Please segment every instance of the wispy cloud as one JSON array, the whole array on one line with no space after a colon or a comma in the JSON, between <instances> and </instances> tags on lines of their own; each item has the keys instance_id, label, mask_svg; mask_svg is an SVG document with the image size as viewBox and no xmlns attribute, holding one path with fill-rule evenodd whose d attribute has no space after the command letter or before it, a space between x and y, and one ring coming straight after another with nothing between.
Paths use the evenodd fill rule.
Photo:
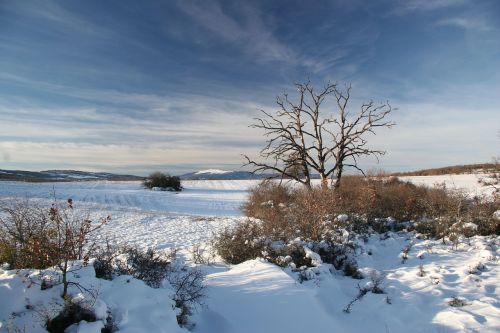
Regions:
<instances>
[{"instance_id":1,"label":"wispy cloud","mask_svg":"<svg viewBox=\"0 0 500 333\"><path fill-rule=\"evenodd\" d=\"M415 11L431 11L440 10L448 8L452 8L466 4L470 2L470 0L397 0L391 13L391 14L400 15L408 14Z\"/></svg>"},{"instance_id":2,"label":"wispy cloud","mask_svg":"<svg viewBox=\"0 0 500 333\"><path fill-rule=\"evenodd\" d=\"M65 34L70 35L75 32L87 35L103 37L113 34L111 30L105 28L101 25L96 24L90 20L86 19L72 11L67 9L60 3L50 0L44 1L36 1L36 4L30 1L22 1L11 3L4 2L0 3L0 11L5 15L17 15L30 18L31 20L48 22L54 27L58 27L57 32L61 34ZM49 26L44 24L45 28Z\"/></svg>"},{"instance_id":3,"label":"wispy cloud","mask_svg":"<svg viewBox=\"0 0 500 333\"><path fill-rule=\"evenodd\" d=\"M455 106L449 106L441 105L438 100L432 103L397 103L400 111L394 113L393 118L397 124L391 130L372 138L371 144L382 147L388 151L387 155L382 158L383 164L388 167L405 164L406 169L414 169L414 165L420 165L422 168L471 163L488 162L496 153L493 147L498 146L498 140L496 136L497 126L500 121L500 115L494 110L484 110L481 118L473 117L478 112L474 108ZM439 151L439 156L432 155L432 151Z\"/></svg>"},{"instance_id":4,"label":"wispy cloud","mask_svg":"<svg viewBox=\"0 0 500 333\"><path fill-rule=\"evenodd\" d=\"M238 18L229 14L223 10L220 3L216 2L199 2L199 3L183 1L179 3L179 8L191 18L194 22L224 41L235 44L242 48L244 52L262 61L279 61L292 62L296 61L294 52L283 43L278 40L273 33L272 28L263 19L263 14L249 4L243 3L238 4Z\"/></svg>"},{"instance_id":5,"label":"wispy cloud","mask_svg":"<svg viewBox=\"0 0 500 333\"><path fill-rule=\"evenodd\" d=\"M436 26L449 26L461 28L467 30L473 30L488 31L492 29L491 25L490 25L486 19L474 18L454 17L452 18L448 18L440 20L436 23Z\"/></svg>"},{"instance_id":6,"label":"wispy cloud","mask_svg":"<svg viewBox=\"0 0 500 333\"><path fill-rule=\"evenodd\" d=\"M74 101L65 106L42 106L35 100L23 100L4 96L0 98L0 156L9 156L10 163L42 163L49 160L69 161L83 166L123 168L145 163L156 164L192 164L202 161L209 163L238 164L242 162L240 154L257 149L261 141L248 126L259 108L264 106L231 96L224 98L193 94L178 94L166 95L125 93L109 90L82 89L29 79L17 76L2 74L0 78L8 79L24 86L34 88L47 94L56 94L85 101L93 107L76 107Z\"/></svg>"}]
</instances>

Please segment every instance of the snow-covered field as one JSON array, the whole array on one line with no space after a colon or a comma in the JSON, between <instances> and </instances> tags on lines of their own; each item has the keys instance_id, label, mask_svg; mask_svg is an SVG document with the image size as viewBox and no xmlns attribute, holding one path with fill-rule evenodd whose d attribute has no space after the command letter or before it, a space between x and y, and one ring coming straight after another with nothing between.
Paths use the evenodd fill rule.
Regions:
<instances>
[{"instance_id":1,"label":"snow-covered field","mask_svg":"<svg viewBox=\"0 0 500 333\"><path fill-rule=\"evenodd\" d=\"M200 267L206 272L207 296L202 307L192 317L195 332L213 333L280 332L500 332L500 237L476 237L454 249L437 241L415 239L412 234L391 234L383 240L376 234L361 244L357 252L359 265L366 278L360 281L345 277L326 263L310 269L311 280L299 283L297 273L257 259L234 266L220 264ZM222 228L236 224L244 219L240 208L247 194L247 189L258 181L185 181L185 191L179 193L147 191L137 182L108 182L40 183L0 182L0 198L27 197L49 204L54 193L58 199L72 198L77 206L92 215L111 215L112 221L102 229L102 235L118 242L146 247L189 249L192 245L206 242ZM99 291L97 306L100 312L111 311L121 332L166 332L187 331L176 326L170 288L151 289L138 280L123 277L110 281L95 279L91 266L79 271L77 279L84 285L96 287ZM0 271L0 331L8 331L9 322L28 332L43 332L40 322L40 309L46 309L60 300L58 287L42 291L35 283L38 271ZM448 188L462 188L472 195L480 194L476 175L429 177L404 177L413 182L431 185L445 181ZM382 284L384 294L367 293L362 299L353 303L350 314L343 311L359 292L358 287L370 286L370 276L385 275ZM100 332L100 324L82 324L79 328L81 332ZM400 256L402 248L410 246L408 259L403 263ZM448 305L454 296L462 306L456 307ZM189 263L189 251L183 250L180 255Z\"/></svg>"},{"instance_id":2,"label":"snow-covered field","mask_svg":"<svg viewBox=\"0 0 500 333\"><path fill-rule=\"evenodd\" d=\"M139 245L145 247L169 248L174 247L188 247L211 238L213 233L239 222L244 218L240 208L247 194L247 189L257 182L244 180L234 181L200 181L183 181L184 190L180 193L145 190L139 182L114 182L104 181L88 182L40 183L0 182L0 198L30 198L45 202L48 208L55 195L59 200L73 199L77 208L89 213L94 217L111 215L112 222L105 226L100 234L101 238L107 238L131 245Z\"/></svg>"},{"instance_id":3,"label":"snow-covered field","mask_svg":"<svg viewBox=\"0 0 500 333\"><path fill-rule=\"evenodd\" d=\"M424 176L417 176L399 177L400 180L405 181L409 181L417 185L434 186L439 186L443 184L449 189L465 191L464 192L471 196L489 195L493 192L492 188L479 186L478 181L486 176L483 174L456 174L452 175Z\"/></svg>"}]
</instances>

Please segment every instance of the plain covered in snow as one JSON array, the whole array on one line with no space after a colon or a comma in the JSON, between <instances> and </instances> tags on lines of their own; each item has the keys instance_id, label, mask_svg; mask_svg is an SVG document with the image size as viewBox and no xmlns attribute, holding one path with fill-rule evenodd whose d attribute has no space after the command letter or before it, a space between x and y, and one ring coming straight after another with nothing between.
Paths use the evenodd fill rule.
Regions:
<instances>
[{"instance_id":1,"label":"plain covered in snow","mask_svg":"<svg viewBox=\"0 0 500 333\"><path fill-rule=\"evenodd\" d=\"M251 260L235 266L228 266L219 262L211 266L198 265L206 274L207 296L202 307L192 315L193 331L204 333L286 332L496 332L500 331L500 272L498 261L500 254L500 238L495 236L464 239L456 249L439 241L417 239L415 234L402 232L376 235L357 241L356 256L364 280L356 280L345 276L330 265L322 262L318 254L305 247L305 253L314 261L314 267L306 268L308 274L302 274L291 267L282 268L260 259ZM103 228L99 240L108 237L125 244L164 249L183 248L178 255L189 263L191 245L206 243L222 228L239 223L245 219L240 208L247 195L247 189L258 181L183 181L184 191L180 193L147 191L137 182L105 182L40 184L1 182L0 198L31 198L50 205L54 187L56 196L61 199L71 197L78 208L95 215L111 215L112 221ZM104 323L104 314L111 314L120 332L188 332L177 325L171 286L165 281L162 288L154 289L129 276L121 276L112 281L97 279L91 265L71 276L85 286L98 290L97 302L90 304L96 310L98 321L94 323L82 322L70 329L81 332L99 332ZM4 267L0 272L0 331L16 328L30 332L43 332L43 314L55 314L61 306L60 285L42 291L38 283L45 274L55 274L49 270L8 270ZM78 290L72 289L73 296L90 300ZM379 284L384 293L374 293L374 283ZM400 253L405 248L406 259L402 260ZM361 289L366 293L359 298Z\"/></svg>"}]
</instances>

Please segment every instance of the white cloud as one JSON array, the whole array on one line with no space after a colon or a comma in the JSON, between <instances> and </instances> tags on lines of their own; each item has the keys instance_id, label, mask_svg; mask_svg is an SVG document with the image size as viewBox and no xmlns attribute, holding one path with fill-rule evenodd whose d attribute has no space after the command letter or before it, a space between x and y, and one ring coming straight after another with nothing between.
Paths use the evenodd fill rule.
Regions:
<instances>
[{"instance_id":1,"label":"white cloud","mask_svg":"<svg viewBox=\"0 0 500 333\"><path fill-rule=\"evenodd\" d=\"M455 18L449 18L441 20L436 23L436 26L451 26L461 28L467 30L474 30L487 31L491 30L491 27L487 21L483 19L473 18L453 17Z\"/></svg>"},{"instance_id":2,"label":"white cloud","mask_svg":"<svg viewBox=\"0 0 500 333\"><path fill-rule=\"evenodd\" d=\"M102 26L97 25L72 11L66 9L63 5L51 0L46 0L42 1L27 1L3 2L0 7L6 13L15 13L16 15L25 16L35 19L40 19L51 23L58 27L58 33L64 34L72 32L77 32L81 34L90 35L94 37L101 37L108 36L113 33Z\"/></svg>"},{"instance_id":3,"label":"white cloud","mask_svg":"<svg viewBox=\"0 0 500 333\"><path fill-rule=\"evenodd\" d=\"M296 57L293 51L275 37L270 26L263 19L263 14L256 9L247 4L243 3L239 4L239 14L241 17L237 19L224 12L222 8L218 2L203 2L196 4L193 2L182 1L179 6L181 10L191 17L193 21L223 40L239 45L245 52L260 60L283 61L292 63L296 61Z\"/></svg>"},{"instance_id":4,"label":"white cloud","mask_svg":"<svg viewBox=\"0 0 500 333\"><path fill-rule=\"evenodd\" d=\"M240 148L208 149L203 149L177 143L169 145L168 143L156 144L150 144L146 147L137 147L126 145L111 144L67 143L48 143L32 142L2 141L0 145L0 156L8 156L12 164L39 165L41 170L50 164L59 165L59 168L67 165L71 165L79 169L84 169L92 166L100 170L119 169L124 169L136 166L149 165L161 165L204 164L221 165L231 163L238 164L242 162Z\"/></svg>"},{"instance_id":5,"label":"white cloud","mask_svg":"<svg viewBox=\"0 0 500 333\"><path fill-rule=\"evenodd\" d=\"M415 11L432 11L437 10L464 5L470 2L470 0L398 0L395 5L395 8L391 12L391 14L396 15L405 15L411 13Z\"/></svg>"},{"instance_id":6,"label":"white cloud","mask_svg":"<svg viewBox=\"0 0 500 333\"><path fill-rule=\"evenodd\" d=\"M171 96L151 94L135 94L89 89L81 89L30 80L11 76L10 79L28 86L36 86L46 92L88 100L94 107L58 106L41 106L35 101L11 99L7 96L0 97L0 156L9 156L10 165L19 165L57 163L62 166L70 163L75 168L86 168L90 165L97 169L122 168L140 165L157 165L164 164L177 165L202 163L216 165L242 163L240 154L256 152L262 141L261 134L247 127L262 106L230 94L227 98L193 94L175 94Z\"/></svg>"}]
</instances>

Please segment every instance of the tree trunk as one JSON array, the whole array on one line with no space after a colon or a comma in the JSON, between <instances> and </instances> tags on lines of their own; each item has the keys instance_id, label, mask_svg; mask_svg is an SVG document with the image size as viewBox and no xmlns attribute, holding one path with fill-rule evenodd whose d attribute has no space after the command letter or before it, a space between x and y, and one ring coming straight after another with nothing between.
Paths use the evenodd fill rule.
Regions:
<instances>
[{"instance_id":1,"label":"tree trunk","mask_svg":"<svg viewBox=\"0 0 500 333\"><path fill-rule=\"evenodd\" d=\"M327 189L328 187L328 178L324 173L320 173L321 183L321 188L323 189Z\"/></svg>"},{"instance_id":2,"label":"tree trunk","mask_svg":"<svg viewBox=\"0 0 500 333\"><path fill-rule=\"evenodd\" d=\"M311 180L308 166L304 159L302 159L302 163L303 171L305 179L305 185L309 188L311 188Z\"/></svg>"},{"instance_id":3,"label":"tree trunk","mask_svg":"<svg viewBox=\"0 0 500 333\"><path fill-rule=\"evenodd\" d=\"M339 165L335 176L336 180L334 185L334 189L338 189L340 186L341 176L342 178L343 165Z\"/></svg>"}]
</instances>

